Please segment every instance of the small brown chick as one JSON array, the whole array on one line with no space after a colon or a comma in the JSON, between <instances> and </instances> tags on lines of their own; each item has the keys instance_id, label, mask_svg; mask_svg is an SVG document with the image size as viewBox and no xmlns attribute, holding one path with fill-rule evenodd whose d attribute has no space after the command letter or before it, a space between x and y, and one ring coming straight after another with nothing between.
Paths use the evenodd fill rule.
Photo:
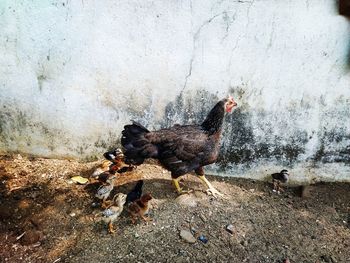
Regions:
<instances>
[{"instance_id":1,"label":"small brown chick","mask_svg":"<svg viewBox=\"0 0 350 263\"><path fill-rule=\"evenodd\" d=\"M115 175L116 172L119 171L122 165L121 161L120 163L113 163L109 161L104 161L93 173L90 177L90 183L101 182L99 183L105 184L107 179L112 175Z\"/></svg>"},{"instance_id":2,"label":"small brown chick","mask_svg":"<svg viewBox=\"0 0 350 263\"><path fill-rule=\"evenodd\" d=\"M110 168L110 167L113 163L109 161L105 160L107 161L103 161L94 171L90 177L90 179L96 179L101 173L108 172Z\"/></svg>"},{"instance_id":3,"label":"small brown chick","mask_svg":"<svg viewBox=\"0 0 350 263\"><path fill-rule=\"evenodd\" d=\"M152 198L152 197L149 193L145 194L140 198L135 201L129 205L128 210L129 214L130 212L132 223L135 224L136 224L137 218L139 217L143 219L143 220L147 222L151 221L152 220L144 215L147 214L149 209L149 202Z\"/></svg>"}]
</instances>

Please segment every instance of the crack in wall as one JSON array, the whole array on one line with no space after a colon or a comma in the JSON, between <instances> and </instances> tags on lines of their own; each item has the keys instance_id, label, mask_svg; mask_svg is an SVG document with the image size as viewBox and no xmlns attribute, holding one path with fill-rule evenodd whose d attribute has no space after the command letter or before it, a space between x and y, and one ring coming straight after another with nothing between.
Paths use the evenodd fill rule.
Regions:
<instances>
[{"instance_id":1,"label":"crack in wall","mask_svg":"<svg viewBox=\"0 0 350 263\"><path fill-rule=\"evenodd\" d=\"M192 75L193 63L195 58L196 48L196 44L202 29L206 26L210 24L214 19L224 14L226 12L222 12L220 13L215 15L209 19L202 23L193 36L193 46L192 53L189 65L189 69L187 74L185 77L185 79L183 87L181 91L181 95L183 93L187 86L188 80L191 76Z\"/></svg>"}]
</instances>

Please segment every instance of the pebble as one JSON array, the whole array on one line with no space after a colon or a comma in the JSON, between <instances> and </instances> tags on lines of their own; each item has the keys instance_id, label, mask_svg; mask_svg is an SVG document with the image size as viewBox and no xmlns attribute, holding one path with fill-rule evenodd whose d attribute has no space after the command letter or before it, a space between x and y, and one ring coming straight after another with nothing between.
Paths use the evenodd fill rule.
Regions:
<instances>
[{"instance_id":1,"label":"pebble","mask_svg":"<svg viewBox=\"0 0 350 263\"><path fill-rule=\"evenodd\" d=\"M197 201L196 199L193 195L187 194L183 194L176 198L175 201L179 204L183 206L194 207L198 206L197 205Z\"/></svg>"},{"instance_id":2,"label":"pebble","mask_svg":"<svg viewBox=\"0 0 350 263\"><path fill-rule=\"evenodd\" d=\"M310 190L310 186L306 185L304 185L299 188L301 188L300 191L300 197L302 197L304 199L309 198L311 195Z\"/></svg>"},{"instance_id":3,"label":"pebble","mask_svg":"<svg viewBox=\"0 0 350 263\"><path fill-rule=\"evenodd\" d=\"M75 214L77 213L73 212L69 214L71 217L75 217L77 215Z\"/></svg>"},{"instance_id":4,"label":"pebble","mask_svg":"<svg viewBox=\"0 0 350 263\"><path fill-rule=\"evenodd\" d=\"M207 219L204 215L200 214L200 216L201 220L205 223L207 220Z\"/></svg>"},{"instance_id":5,"label":"pebble","mask_svg":"<svg viewBox=\"0 0 350 263\"><path fill-rule=\"evenodd\" d=\"M180 233L181 238L185 240L186 242L191 243L195 243L196 241L195 237L188 231L186 230L181 230Z\"/></svg>"},{"instance_id":6,"label":"pebble","mask_svg":"<svg viewBox=\"0 0 350 263\"><path fill-rule=\"evenodd\" d=\"M100 206L101 205L97 202L93 202L91 205L92 208L96 208Z\"/></svg>"},{"instance_id":7,"label":"pebble","mask_svg":"<svg viewBox=\"0 0 350 263\"><path fill-rule=\"evenodd\" d=\"M330 256L330 258L332 262L333 263L337 263L338 262L335 258L334 256Z\"/></svg>"},{"instance_id":8,"label":"pebble","mask_svg":"<svg viewBox=\"0 0 350 263\"><path fill-rule=\"evenodd\" d=\"M42 232L40 231L32 230L30 230L26 232L20 240L20 243L23 245L30 245L38 242L42 240L44 236Z\"/></svg>"},{"instance_id":9,"label":"pebble","mask_svg":"<svg viewBox=\"0 0 350 263\"><path fill-rule=\"evenodd\" d=\"M226 230L230 233L233 234L234 230L234 226L231 224L230 224L226 226Z\"/></svg>"},{"instance_id":10,"label":"pebble","mask_svg":"<svg viewBox=\"0 0 350 263\"><path fill-rule=\"evenodd\" d=\"M243 241L243 240L239 243L244 247L248 246L248 241L246 240Z\"/></svg>"},{"instance_id":11,"label":"pebble","mask_svg":"<svg viewBox=\"0 0 350 263\"><path fill-rule=\"evenodd\" d=\"M198 237L199 240L205 244L209 241L208 240L205 236L201 235Z\"/></svg>"}]
</instances>

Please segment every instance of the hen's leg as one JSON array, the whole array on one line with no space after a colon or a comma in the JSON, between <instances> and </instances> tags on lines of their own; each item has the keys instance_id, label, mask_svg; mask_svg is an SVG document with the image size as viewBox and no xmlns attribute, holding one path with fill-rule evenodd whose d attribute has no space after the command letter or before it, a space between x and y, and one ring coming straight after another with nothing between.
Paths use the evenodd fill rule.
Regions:
<instances>
[{"instance_id":1,"label":"hen's leg","mask_svg":"<svg viewBox=\"0 0 350 263\"><path fill-rule=\"evenodd\" d=\"M188 193L192 192L190 190L188 191L182 189L179 184L179 178L175 178L175 179L173 178L172 180L175 187L179 195Z\"/></svg>"},{"instance_id":2,"label":"hen's leg","mask_svg":"<svg viewBox=\"0 0 350 263\"><path fill-rule=\"evenodd\" d=\"M216 190L212 185L206 178L204 174L204 171L202 167L199 168L195 170L195 171L198 176L199 174L199 177L208 187L207 191L206 189L207 194L212 195L215 197L219 196L223 196L223 194Z\"/></svg>"}]
</instances>

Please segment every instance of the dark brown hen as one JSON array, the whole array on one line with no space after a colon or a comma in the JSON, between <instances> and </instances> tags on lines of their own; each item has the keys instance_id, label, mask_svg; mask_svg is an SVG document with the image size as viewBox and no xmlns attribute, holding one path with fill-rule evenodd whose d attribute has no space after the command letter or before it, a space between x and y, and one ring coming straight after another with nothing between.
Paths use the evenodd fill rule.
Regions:
<instances>
[{"instance_id":1,"label":"dark brown hen","mask_svg":"<svg viewBox=\"0 0 350 263\"><path fill-rule=\"evenodd\" d=\"M204 121L201 125L175 125L170 128L163 129L156 131L150 131L135 121L130 125L126 125L123 130L121 142L124 148L125 163L130 164L138 165L143 163L145 159L150 158L158 159L163 166L170 171L175 187L179 193L183 193L182 189L179 187L178 178L179 177L194 170L207 185L209 187L208 192L214 195L219 193L207 180L204 176L203 166L214 163L218 157L219 143L225 111L230 112L237 105L231 96L218 102L210 112Z\"/></svg>"}]
</instances>

